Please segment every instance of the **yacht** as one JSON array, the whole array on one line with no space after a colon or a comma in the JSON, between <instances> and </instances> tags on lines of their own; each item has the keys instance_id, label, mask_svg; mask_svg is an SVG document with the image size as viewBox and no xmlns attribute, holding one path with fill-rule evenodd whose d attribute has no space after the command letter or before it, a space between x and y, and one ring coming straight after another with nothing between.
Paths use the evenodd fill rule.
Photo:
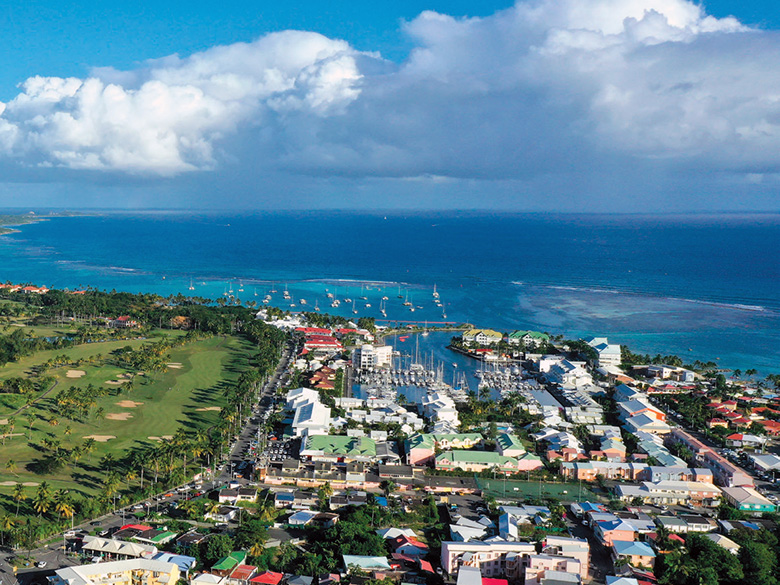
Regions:
<instances>
[{"instance_id":1,"label":"yacht","mask_svg":"<svg viewBox=\"0 0 780 585\"><path fill-rule=\"evenodd\" d=\"M437 291L436 285L434 283L434 287L433 292L432 294L433 298L437 299L439 298L439 294Z\"/></svg>"},{"instance_id":2,"label":"yacht","mask_svg":"<svg viewBox=\"0 0 780 585\"><path fill-rule=\"evenodd\" d=\"M189 287L189 290L195 290L194 284L193 283L193 279L191 278Z\"/></svg>"}]
</instances>

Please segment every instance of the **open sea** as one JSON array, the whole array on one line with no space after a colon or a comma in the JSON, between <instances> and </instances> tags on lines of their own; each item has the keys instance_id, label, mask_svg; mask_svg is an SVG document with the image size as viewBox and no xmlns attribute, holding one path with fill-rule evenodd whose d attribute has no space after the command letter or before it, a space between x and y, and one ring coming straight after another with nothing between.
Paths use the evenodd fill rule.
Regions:
<instances>
[{"instance_id":1,"label":"open sea","mask_svg":"<svg viewBox=\"0 0 780 585\"><path fill-rule=\"evenodd\" d=\"M533 329L574 337L598 334L642 352L680 355L684 361L717 359L724 368L757 368L759 373L780 372L780 214L678 215L558 215L455 212L365 213L333 212L204 213L176 212L100 212L96 215L56 218L20 227L20 232L0 237L0 279L69 289L84 286L140 292L193 294L217 299L230 290L243 301L259 302L274 287L273 304L289 309L281 294L286 285L298 307L354 316L351 302L332 309L327 293L353 299L356 315L380 318L381 297L387 296L386 311L390 322L468 322L500 330ZM444 306L433 304L434 285ZM409 298L415 312L402 304Z\"/></svg>"}]
</instances>

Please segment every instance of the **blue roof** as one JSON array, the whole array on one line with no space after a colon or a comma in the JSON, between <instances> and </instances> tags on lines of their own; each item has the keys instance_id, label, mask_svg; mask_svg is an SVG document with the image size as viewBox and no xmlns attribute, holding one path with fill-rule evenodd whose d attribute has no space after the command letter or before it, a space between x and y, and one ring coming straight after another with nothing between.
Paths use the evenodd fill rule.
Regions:
<instances>
[{"instance_id":1,"label":"blue roof","mask_svg":"<svg viewBox=\"0 0 780 585\"><path fill-rule=\"evenodd\" d=\"M655 553L651 547L643 542L616 540L612 542L615 552L619 555L628 555L641 556L656 557Z\"/></svg>"},{"instance_id":2,"label":"blue roof","mask_svg":"<svg viewBox=\"0 0 780 585\"><path fill-rule=\"evenodd\" d=\"M602 504L587 502L579 503L580 508L585 512L594 511L600 511L604 509L604 507Z\"/></svg>"},{"instance_id":3,"label":"blue roof","mask_svg":"<svg viewBox=\"0 0 780 585\"><path fill-rule=\"evenodd\" d=\"M386 497L382 496L375 498L377 504L381 506L386 507L388 506L388 501Z\"/></svg>"},{"instance_id":4,"label":"blue roof","mask_svg":"<svg viewBox=\"0 0 780 585\"><path fill-rule=\"evenodd\" d=\"M276 500L281 501L288 501L293 502L294 500L294 493L284 492L282 493L277 493L275 497Z\"/></svg>"},{"instance_id":5,"label":"blue roof","mask_svg":"<svg viewBox=\"0 0 780 585\"><path fill-rule=\"evenodd\" d=\"M176 564L178 566L179 570L185 573L194 568L197 560L193 557L173 554L165 552L161 552L151 557L155 560Z\"/></svg>"}]
</instances>

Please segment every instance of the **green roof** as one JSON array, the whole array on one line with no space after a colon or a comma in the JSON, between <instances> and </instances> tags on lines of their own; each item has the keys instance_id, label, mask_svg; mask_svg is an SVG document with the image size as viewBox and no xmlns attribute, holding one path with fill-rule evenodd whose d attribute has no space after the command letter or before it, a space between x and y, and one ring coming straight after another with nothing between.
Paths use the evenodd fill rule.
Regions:
<instances>
[{"instance_id":1,"label":"green roof","mask_svg":"<svg viewBox=\"0 0 780 585\"><path fill-rule=\"evenodd\" d=\"M515 331L509 334L509 339L521 339L526 336L539 340L543 341L547 341L550 339L549 335L541 332L528 330L530 331Z\"/></svg>"},{"instance_id":2,"label":"green roof","mask_svg":"<svg viewBox=\"0 0 780 585\"><path fill-rule=\"evenodd\" d=\"M246 560L247 553L243 551L235 551L220 559L211 569L222 571L227 571L232 569Z\"/></svg>"},{"instance_id":3,"label":"green roof","mask_svg":"<svg viewBox=\"0 0 780 585\"><path fill-rule=\"evenodd\" d=\"M513 457L503 456L495 452L488 451L466 450L454 450L449 452L443 453L436 457L436 464L443 460L448 460L454 465L461 463L473 463L491 465L506 465L517 466L517 459Z\"/></svg>"},{"instance_id":4,"label":"green roof","mask_svg":"<svg viewBox=\"0 0 780 585\"><path fill-rule=\"evenodd\" d=\"M305 450L314 450L329 454L342 455L376 457L376 444L374 440L366 437L355 437L332 435L314 435L308 437L306 441Z\"/></svg>"},{"instance_id":5,"label":"green roof","mask_svg":"<svg viewBox=\"0 0 780 585\"><path fill-rule=\"evenodd\" d=\"M479 433L453 433L451 434L418 434L408 439L406 443L407 452L411 448L426 448L433 449L437 443L444 441L451 443L455 440L462 440L460 441L470 440L473 444L483 440L483 436Z\"/></svg>"},{"instance_id":6,"label":"green roof","mask_svg":"<svg viewBox=\"0 0 780 585\"><path fill-rule=\"evenodd\" d=\"M525 447L518 437L515 435L507 433L503 433L498 436L496 440L498 444L501 448L505 450L510 449L521 449L525 452Z\"/></svg>"},{"instance_id":7,"label":"green roof","mask_svg":"<svg viewBox=\"0 0 780 585\"><path fill-rule=\"evenodd\" d=\"M163 541L169 540L175 537L177 534L173 532L167 531L163 531L151 538L150 539L152 542L159 543Z\"/></svg>"}]
</instances>

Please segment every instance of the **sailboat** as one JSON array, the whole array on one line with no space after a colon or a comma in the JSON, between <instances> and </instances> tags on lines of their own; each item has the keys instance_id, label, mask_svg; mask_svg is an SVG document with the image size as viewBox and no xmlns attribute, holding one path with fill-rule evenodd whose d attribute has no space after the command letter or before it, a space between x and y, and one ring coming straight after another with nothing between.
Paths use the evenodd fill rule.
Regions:
<instances>
[{"instance_id":1,"label":"sailboat","mask_svg":"<svg viewBox=\"0 0 780 585\"><path fill-rule=\"evenodd\" d=\"M321 311L320 310L319 305L318 307L318 302L319 301L315 300L315 305L314 310L317 312Z\"/></svg>"},{"instance_id":2,"label":"sailboat","mask_svg":"<svg viewBox=\"0 0 780 585\"><path fill-rule=\"evenodd\" d=\"M429 335L429 332L427 328L427 321L426 319L423 333L422 331L421 336L426 337Z\"/></svg>"},{"instance_id":3,"label":"sailboat","mask_svg":"<svg viewBox=\"0 0 780 585\"><path fill-rule=\"evenodd\" d=\"M405 306L412 306L412 302L409 301L408 295L408 291L407 291L405 300L403 304Z\"/></svg>"},{"instance_id":4,"label":"sailboat","mask_svg":"<svg viewBox=\"0 0 780 585\"><path fill-rule=\"evenodd\" d=\"M223 293L223 296L228 296L228 293L227 286L226 284L225 289Z\"/></svg>"},{"instance_id":5,"label":"sailboat","mask_svg":"<svg viewBox=\"0 0 780 585\"><path fill-rule=\"evenodd\" d=\"M361 284L361 294L360 299L363 300L367 300L367 298L364 293L364 286L365 285Z\"/></svg>"},{"instance_id":6,"label":"sailboat","mask_svg":"<svg viewBox=\"0 0 780 585\"><path fill-rule=\"evenodd\" d=\"M434 298L437 299L439 298L439 294L437 291L436 284L434 284L433 295Z\"/></svg>"},{"instance_id":7,"label":"sailboat","mask_svg":"<svg viewBox=\"0 0 780 585\"><path fill-rule=\"evenodd\" d=\"M277 292L277 290L275 288L275 283L272 282L272 286L270 292L272 294Z\"/></svg>"},{"instance_id":8,"label":"sailboat","mask_svg":"<svg viewBox=\"0 0 780 585\"><path fill-rule=\"evenodd\" d=\"M289 300L291 298L290 294L288 290L287 284L285 284L285 288L283 294L283 296L285 300Z\"/></svg>"},{"instance_id":9,"label":"sailboat","mask_svg":"<svg viewBox=\"0 0 780 585\"><path fill-rule=\"evenodd\" d=\"M398 289L398 298L404 298L402 294L401 293L401 287L399 284Z\"/></svg>"},{"instance_id":10,"label":"sailboat","mask_svg":"<svg viewBox=\"0 0 780 585\"><path fill-rule=\"evenodd\" d=\"M240 280L238 291L239 292L244 292L243 284Z\"/></svg>"},{"instance_id":11,"label":"sailboat","mask_svg":"<svg viewBox=\"0 0 780 585\"><path fill-rule=\"evenodd\" d=\"M353 301L353 311L352 309L353 314L358 314L358 312L356 308L355 307L355 301Z\"/></svg>"},{"instance_id":12,"label":"sailboat","mask_svg":"<svg viewBox=\"0 0 780 585\"><path fill-rule=\"evenodd\" d=\"M259 295L258 294L255 286L254 289L254 295L255 297Z\"/></svg>"},{"instance_id":13,"label":"sailboat","mask_svg":"<svg viewBox=\"0 0 780 585\"><path fill-rule=\"evenodd\" d=\"M189 290L195 290L194 283L193 284L193 280L191 277L190 281Z\"/></svg>"},{"instance_id":14,"label":"sailboat","mask_svg":"<svg viewBox=\"0 0 780 585\"><path fill-rule=\"evenodd\" d=\"M382 299L384 300L380 301L380 313L383 315L381 316L387 317L387 314L385 308L385 298Z\"/></svg>"}]
</instances>

